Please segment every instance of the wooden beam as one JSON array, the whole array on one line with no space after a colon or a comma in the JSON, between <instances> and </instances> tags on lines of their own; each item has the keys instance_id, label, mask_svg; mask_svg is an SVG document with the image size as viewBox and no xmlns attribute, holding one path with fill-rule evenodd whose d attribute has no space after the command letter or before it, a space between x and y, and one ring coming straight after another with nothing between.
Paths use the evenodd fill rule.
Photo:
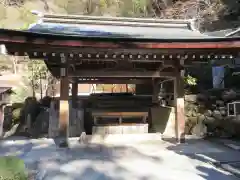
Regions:
<instances>
[{"instance_id":1,"label":"wooden beam","mask_svg":"<svg viewBox=\"0 0 240 180\"><path fill-rule=\"evenodd\" d=\"M175 122L175 127L176 137L177 141L181 143L185 142L185 116L184 99L184 70L180 70L180 68L179 67L176 71L176 77L174 81L174 87L175 105L176 109L175 110L176 119Z\"/></svg>"},{"instance_id":2,"label":"wooden beam","mask_svg":"<svg viewBox=\"0 0 240 180\"><path fill-rule=\"evenodd\" d=\"M91 80L85 79L87 80L81 79L79 79L78 82L80 84L141 84L151 81L151 79L147 80L136 79L132 80L128 79L130 80L122 79L124 80L118 79L95 79Z\"/></svg>"},{"instance_id":3,"label":"wooden beam","mask_svg":"<svg viewBox=\"0 0 240 180\"><path fill-rule=\"evenodd\" d=\"M25 56L26 52L30 58L47 58L49 61L49 58L54 59L58 62L58 59L61 53L65 53L65 55L69 57L74 59L74 61L79 59L84 60L100 60L98 61L107 60L129 60L150 61L161 62L167 60L175 60L184 58L185 60L194 61L204 61L221 58L226 59L232 59L238 56L238 49L234 48L230 49L188 49L186 53L186 49L171 49L171 51L168 49L141 49L141 52L137 47L128 48L130 47L114 49L116 48L98 48L98 51L96 53L95 47L87 47L81 48L77 47L51 46L41 46L30 44L25 44L20 47L15 43L6 44L7 53L12 55L21 56Z\"/></svg>"},{"instance_id":4,"label":"wooden beam","mask_svg":"<svg viewBox=\"0 0 240 180\"><path fill-rule=\"evenodd\" d=\"M69 73L69 76L74 77L84 78L82 77L91 78L99 78L110 77L114 78L115 77L119 77L138 78L143 78L152 77L156 78L165 77L175 77L175 73L173 72L167 72L149 71L77 71Z\"/></svg>"}]
</instances>

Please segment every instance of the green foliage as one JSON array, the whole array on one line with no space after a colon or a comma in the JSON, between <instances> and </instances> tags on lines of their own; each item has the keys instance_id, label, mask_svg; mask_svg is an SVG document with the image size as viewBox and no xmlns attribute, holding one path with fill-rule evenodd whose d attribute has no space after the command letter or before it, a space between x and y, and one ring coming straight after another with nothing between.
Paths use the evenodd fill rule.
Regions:
<instances>
[{"instance_id":1,"label":"green foliage","mask_svg":"<svg viewBox=\"0 0 240 180\"><path fill-rule=\"evenodd\" d=\"M22 103L13 103L12 106L12 125L14 125L20 122L20 119L22 114L22 110L24 106L24 104Z\"/></svg>"},{"instance_id":2,"label":"green foliage","mask_svg":"<svg viewBox=\"0 0 240 180\"><path fill-rule=\"evenodd\" d=\"M12 124L14 125L18 123L19 123L21 115L22 108L16 108L18 109L14 109L12 112Z\"/></svg>"},{"instance_id":3,"label":"green foliage","mask_svg":"<svg viewBox=\"0 0 240 180\"><path fill-rule=\"evenodd\" d=\"M62 1L61 6L65 6L66 11L70 14L83 14L86 9L83 1L80 0L56 0L59 1L58 3L60 3L60 1ZM91 0L87 0L88 3ZM65 3L66 1L66 5Z\"/></svg>"},{"instance_id":4,"label":"green foliage","mask_svg":"<svg viewBox=\"0 0 240 180\"><path fill-rule=\"evenodd\" d=\"M22 7L19 9L20 13L20 18L25 20L23 21L27 24L31 24L35 22L36 22L36 16L34 16L31 12L31 10L29 10L23 7Z\"/></svg>"},{"instance_id":5,"label":"green foliage","mask_svg":"<svg viewBox=\"0 0 240 180\"><path fill-rule=\"evenodd\" d=\"M147 17L149 15L148 8L147 8L150 4L149 5L149 1L145 0L125 0L120 2L120 12L121 16L134 17Z\"/></svg>"},{"instance_id":6,"label":"green foliage","mask_svg":"<svg viewBox=\"0 0 240 180\"><path fill-rule=\"evenodd\" d=\"M26 85L32 88L32 94L35 98L36 94L37 93L42 93L41 96L46 92L46 89L51 80L54 79L48 69L44 61L40 60L30 60L32 61L28 61L28 72L24 75L25 83Z\"/></svg>"},{"instance_id":7,"label":"green foliage","mask_svg":"<svg viewBox=\"0 0 240 180\"><path fill-rule=\"evenodd\" d=\"M12 68L12 64L10 60L8 59L10 58L4 55L0 55L0 73L2 71L11 70Z\"/></svg>"},{"instance_id":8,"label":"green foliage","mask_svg":"<svg viewBox=\"0 0 240 180\"><path fill-rule=\"evenodd\" d=\"M21 108L25 105L22 103L13 103L12 106L13 111L15 109Z\"/></svg>"},{"instance_id":9,"label":"green foliage","mask_svg":"<svg viewBox=\"0 0 240 180\"><path fill-rule=\"evenodd\" d=\"M13 90L14 92L11 96L11 101L14 103L22 102L30 95L34 96L35 98L37 94L39 98L40 94L42 96L40 97L45 96L48 86L54 79L50 72L48 71L47 67L44 62L45 61L39 60L29 60L27 63L28 68L25 72L22 77L23 85Z\"/></svg>"},{"instance_id":10,"label":"green foliage","mask_svg":"<svg viewBox=\"0 0 240 180\"><path fill-rule=\"evenodd\" d=\"M10 97L10 98L13 104L14 103L19 103L23 102L26 98L27 97L28 97L31 92L28 87L21 86L13 90L13 92Z\"/></svg>"},{"instance_id":11,"label":"green foliage","mask_svg":"<svg viewBox=\"0 0 240 180\"><path fill-rule=\"evenodd\" d=\"M26 30L30 27L28 26L32 23L29 23L25 22L23 26L18 29L22 30Z\"/></svg>"},{"instance_id":12,"label":"green foliage","mask_svg":"<svg viewBox=\"0 0 240 180\"><path fill-rule=\"evenodd\" d=\"M184 79L185 83L188 85L193 86L197 85L197 79L189 75L187 75Z\"/></svg>"},{"instance_id":13,"label":"green foliage","mask_svg":"<svg viewBox=\"0 0 240 180\"><path fill-rule=\"evenodd\" d=\"M0 179L3 180L27 180L27 176L25 166L23 160L20 159L16 157L12 156L8 156L6 157L0 157Z\"/></svg>"},{"instance_id":14,"label":"green foliage","mask_svg":"<svg viewBox=\"0 0 240 180\"><path fill-rule=\"evenodd\" d=\"M66 9L67 9L69 2L69 0L54 0L54 4L55 4L60 7Z\"/></svg>"},{"instance_id":15,"label":"green foliage","mask_svg":"<svg viewBox=\"0 0 240 180\"><path fill-rule=\"evenodd\" d=\"M70 14L106 15L107 14L113 16L143 17L152 17L169 18L167 19L176 18L178 19L183 18L197 18L201 26L200 28L204 30L209 29L214 29L213 24L216 20L220 23L215 25L222 28L220 29L235 27L239 26L240 6L239 1L215 0L207 1L185 0L168 0L160 1L138 0L68 0L38 1L33 1L29 7L30 0L5 1L0 4L0 24L3 23L4 27L8 27L8 19L15 22L11 23L24 23L24 26L19 28L25 28L36 20L36 16L33 16L30 11L34 9L43 9L47 12L54 13L61 13L65 11ZM14 14L13 16L6 17L6 11L11 8L14 12L9 14ZM19 17L15 15L19 13ZM14 20L12 17L17 17Z\"/></svg>"},{"instance_id":16,"label":"green foliage","mask_svg":"<svg viewBox=\"0 0 240 180\"><path fill-rule=\"evenodd\" d=\"M0 4L0 19L5 19L6 17L6 9L3 4Z\"/></svg>"}]
</instances>

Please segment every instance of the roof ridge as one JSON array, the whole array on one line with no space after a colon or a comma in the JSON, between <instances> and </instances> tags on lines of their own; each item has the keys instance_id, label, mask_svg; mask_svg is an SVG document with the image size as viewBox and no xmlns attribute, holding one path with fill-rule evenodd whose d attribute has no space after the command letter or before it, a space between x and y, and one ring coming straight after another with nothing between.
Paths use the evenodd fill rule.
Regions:
<instances>
[{"instance_id":1,"label":"roof ridge","mask_svg":"<svg viewBox=\"0 0 240 180\"><path fill-rule=\"evenodd\" d=\"M194 19L165 19L143 18L136 18L118 17L96 16L75 15L53 14L43 13L36 11L32 11L33 14L38 15L40 19L39 23L50 23L71 24L82 24L101 25L122 26L128 26L149 27L162 27L183 28L187 28L187 29L195 31L195 29L193 26Z\"/></svg>"}]
</instances>

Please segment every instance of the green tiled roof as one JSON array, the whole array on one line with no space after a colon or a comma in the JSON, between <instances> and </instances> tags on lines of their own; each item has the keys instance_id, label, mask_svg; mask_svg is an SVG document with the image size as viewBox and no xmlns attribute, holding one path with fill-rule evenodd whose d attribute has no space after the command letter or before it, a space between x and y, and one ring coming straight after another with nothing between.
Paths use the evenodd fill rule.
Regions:
<instances>
[{"instance_id":1,"label":"green tiled roof","mask_svg":"<svg viewBox=\"0 0 240 180\"><path fill-rule=\"evenodd\" d=\"M84 16L50 15L41 15L38 23L31 25L28 31L36 33L55 34L76 36L87 37L101 37L124 38L154 39L200 39L211 38L213 37L201 33L193 28L191 20L179 20L157 19L123 18L104 17Z\"/></svg>"}]
</instances>

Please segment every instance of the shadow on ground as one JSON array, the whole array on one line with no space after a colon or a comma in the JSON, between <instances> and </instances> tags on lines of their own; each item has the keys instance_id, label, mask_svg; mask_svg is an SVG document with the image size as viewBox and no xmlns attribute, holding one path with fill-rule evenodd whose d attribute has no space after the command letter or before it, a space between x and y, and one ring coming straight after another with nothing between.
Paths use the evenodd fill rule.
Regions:
<instances>
[{"instance_id":1,"label":"shadow on ground","mask_svg":"<svg viewBox=\"0 0 240 180\"><path fill-rule=\"evenodd\" d=\"M152 156L144 154L133 147L121 146L110 146L98 144L94 144L80 145L76 143L72 143L71 148L63 149L56 147L54 140L18 140L16 141L1 142L0 155L4 156L9 155L16 155L25 161L27 166L30 171L38 170L38 179L42 179L44 177L47 179L69 179L73 180L78 179L105 180L112 179L116 180L131 179L148 180L149 178L154 179L150 174L137 173L138 168L135 170L128 170L125 166L132 160L127 157L134 159L143 159L154 164L161 164L161 158L156 156ZM144 170L144 164L139 164Z\"/></svg>"},{"instance_id":2,"label":"shadow on ground","mask_svg":"<svg viewBox=\"0 0 240 180\"><path fill-rule=\"evenodd\" d=\"M38 179L46 178L44 180L52 179L50 180L61 179L74 180L78 179L85 180L134 180L177 180L181 179L188 180L236 180L236 177L213 166L210 162L227 161L240 159L239 153L203 140L190 140L185 144L177 144L165 142L154 142L143 144L140 143L136 144L109 145L105 144L79 144L77 141L71 140L70 148L64 149L58 148L55 144L54 140L48 139L41 139L39 140L16 140L2 141L0 147L0 155L16 155L23 159L30 170L38 170Z\"/></svg>"},{"instance_id":3,"label":"shadow on ground","mask_svg":"<svg viewBox=\"0 0 240 180\"><path fill-rule=\"evenodd\" d=\"M205 180L237 180L238 178L229 172L223 170L220 166L221 163L236 162L240 161L239 152L231 150L231 149L224 147L220 145L214 144L204 140L200 140L192 139L194 140L189 139L186 143L182 144L173 144L167 147L168 150L172 151L177 154L184 156L194 161L198 161L208 165L206 166L198 165L194 168L199 171L199 175Z\"/></svg>"}]
</instances>

